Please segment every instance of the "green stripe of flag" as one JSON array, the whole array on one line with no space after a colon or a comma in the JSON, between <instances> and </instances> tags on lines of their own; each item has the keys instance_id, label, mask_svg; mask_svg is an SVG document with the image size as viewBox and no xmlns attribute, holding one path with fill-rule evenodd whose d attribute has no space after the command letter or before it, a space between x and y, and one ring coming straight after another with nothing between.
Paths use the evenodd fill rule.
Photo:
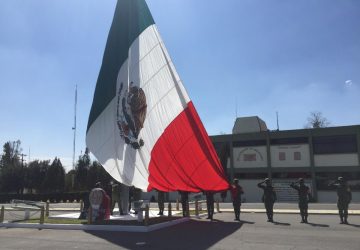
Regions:
<instances>
[{"instance_id":1,"label":"green stripe of flag","mask_svg":"<svg viewBox=\"0 0 360 250\"><path fill-rule=\"evenodd\" d=\"M87 131L93 123L111 101L116 95L116 82L119 70L128 57L128 50L135 39L148 27L154 23L154 22L145 0L118 0L112 24L110 29L101 67L96 86L92 105L89 117Z\"/></svg>"}]
</instances>

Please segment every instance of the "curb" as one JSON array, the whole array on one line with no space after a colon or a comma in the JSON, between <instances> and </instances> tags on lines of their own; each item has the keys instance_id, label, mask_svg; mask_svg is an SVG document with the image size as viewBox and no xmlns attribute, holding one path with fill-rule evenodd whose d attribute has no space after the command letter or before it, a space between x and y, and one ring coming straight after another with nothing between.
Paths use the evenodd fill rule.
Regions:
<instances>
[{"instance_id":1,"label":"curb","mask_svg":"<svg viewBox=\"0 0 360 250\"><path fill-rule=\"evenodd\" d=\"M41 230L42 229L47 229L68 230L72 230L95 231L103 231L126 232L149 232L157 230L168 227L185 222L191 219L186 217L182 218L176 220L160 223L148 226L131 226L109 225L82 225L74 224L76 225L70 224L46 224L24 223L10 223L8 222L0 223L0 227L11 228L32 228Z\"/></svg>"}]
</instances>

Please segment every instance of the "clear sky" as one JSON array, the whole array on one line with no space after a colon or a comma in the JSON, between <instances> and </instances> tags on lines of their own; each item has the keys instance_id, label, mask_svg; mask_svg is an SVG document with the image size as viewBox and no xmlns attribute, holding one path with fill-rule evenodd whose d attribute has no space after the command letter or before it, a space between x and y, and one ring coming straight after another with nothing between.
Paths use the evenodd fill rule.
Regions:
<instances>
[{"instance_id":1,"label":"clear sky","mask_svg":"<svg viewBox=\"0 0 360 250\"><path fill-rule=\"evenodd\" d=\"M303 128L311 111L321 111L333 126L360 124L360 0L314 0L310 1L256 0L147 0L148 5L183 82L198 111L209 134L231 133L237 110L237 116L248 116L257 115L265 121L269 129L276 129L276 111L279 111L280 130ZM0 0L0 145L9 140L21 140L24 154L30 153L31 159L52 159L57 155L69 171L72 165L74 98L75 85L78 84L77 137L76 155L84 151L86 126L98 73L115 6L117 0Z\"/></svg>"}]
</instances>

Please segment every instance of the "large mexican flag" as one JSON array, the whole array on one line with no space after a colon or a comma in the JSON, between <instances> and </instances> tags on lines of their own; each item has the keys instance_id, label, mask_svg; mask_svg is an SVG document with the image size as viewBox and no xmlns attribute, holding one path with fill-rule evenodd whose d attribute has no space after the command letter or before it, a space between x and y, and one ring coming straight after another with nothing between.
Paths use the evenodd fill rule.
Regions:
<instances>
[{"instance_id":1,"label":"large mexican flag","mask_svg":"<svg viewBox=\"0 0 360 250\"><path fill-rule=\"evenodd\" d=\"M100 71L97 82L87 128L86 143L89 149L112 177L125 185L132 185L143 190L151 190L174 191L178 190L196 192L203 190L221 191L228 188L228 183L221 165L212 144L171 60L148 8L144 0L118 0L112 25L109 34Z\"/></svg>"}]
</instances>

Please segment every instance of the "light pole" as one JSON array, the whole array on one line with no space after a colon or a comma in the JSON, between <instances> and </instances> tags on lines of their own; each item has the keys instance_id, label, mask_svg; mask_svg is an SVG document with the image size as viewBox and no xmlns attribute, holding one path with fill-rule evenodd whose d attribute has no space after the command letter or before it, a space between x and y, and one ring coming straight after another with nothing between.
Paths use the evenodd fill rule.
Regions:
<instances>
[{"instance_id":1,"label":"light pole","mask_svg":"<svg viewBox=\"0 0 360 250\"><path fill-rule=\"evenodd\" d=\"M73 171L71 176L72 182L72 189L74 186L74 181L75 175L74 177L75 164L75 160L76 142L76 122L77 104L77 86L76 84L75 90L75 94L74 111L74 126L72 128L73 132L74 130L73 141L73 156L72 169Z\"/></svg>"}]
</instances>

